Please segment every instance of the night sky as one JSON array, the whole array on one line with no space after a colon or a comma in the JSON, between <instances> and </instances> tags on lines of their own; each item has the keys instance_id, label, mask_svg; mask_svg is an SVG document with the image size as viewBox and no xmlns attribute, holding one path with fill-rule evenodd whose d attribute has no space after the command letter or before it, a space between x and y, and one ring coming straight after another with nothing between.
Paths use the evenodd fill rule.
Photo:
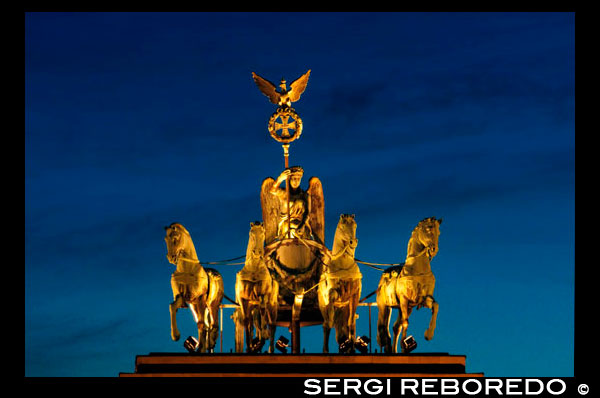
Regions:
<instances>
[{"instance_id":1,"label":"night sky","mask_svg":"<svg viewBox=\"0 0 600 398\"><path fill-rule=\"evenodd\" d=\"M290 146L290 164L304 166L303 188L312 175L321 178L325 195L326 243L330 249L340 213L356 214L359 260L381 263L403 263L412 228L424 217L443 217L439 254L431 264L436 277L435 297L440 306L435 338L428 342L422 337L430 318L428 310L413 311L408 332L417 338L417 352L444 352L467 355L467 371L493 376L574 376L574 354L575 14L569 13L25 13L25 376L116 376L121 372L133 372L135 356L156 352L185 352L182 339L197 332L189 309L177 313L182 341L171 342L168 305L172 298L163 227L177 220L189 230L201 261L214 261L245 255L250 221L261 220L259 189L264 177L277 177L284 165L281 145L268 136L267 122L275 108L259 91L250 76L253 71L277 84L283 76L289 83L311 68L307 90L294 106L304 123L303 135ZM308 352L322 352L321 326L302 328L302 347ZM242 266L219 266L228 296L234 298L235 274ZM375 290L381 273L363 265L363 297ZM224 310L224 353L233 349L232 309ZM357 334L368 334L368 308L360 307ZM290 336L286 328L278 328L277 335ZM373 306L373 334L378 312Z\"/></svg>"}]
</instances>

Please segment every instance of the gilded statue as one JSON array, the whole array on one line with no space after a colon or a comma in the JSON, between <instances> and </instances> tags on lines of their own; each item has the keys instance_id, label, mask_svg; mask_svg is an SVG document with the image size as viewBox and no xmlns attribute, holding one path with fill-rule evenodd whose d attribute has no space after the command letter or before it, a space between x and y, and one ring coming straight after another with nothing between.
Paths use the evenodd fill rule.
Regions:
<instances>
[{"instance_id":1,"label":"gilded statue","mask_svg":"<svg viewBox=\"0 0 600 398\"><path fill-rule=\"evenodd\" d=\"M286 86L286 82L283 78L279 86L280 90L278 91L275 85L271 82L252 72L253 79L260 90L264 95L268 97L271 103L279 105L281 107L290 107L292 102L297 102L307 86L309 77L311 72L309 69L306 73L291 83L289 90Z\"/></svg>"},{"instance_id":2,"label":"gilded statue","mask_svg":"<svg viewBox=\"0 0 600 398\"><path fill-rule=\"evenodd\" d=\"M407 352L404 343L406 337L409 317L413 308L419 309L423 307L431 309L432 313L429 326L424 335L426 340L431 340L434 334L439 305L435 300L433 296L435 284L435 278L430 265L431 260L437 255L439 249L438 244L442 219L437 220L434 216L420 221L413 231L407 247L407 254L405 263L401 266L390 267L383 273L378 286L376 297L378 309L378 325L377 342L385 353L396 353L398 339L401 332L402 352ZM390 341L389 324L392 308L399 308L398 320L393 325L394 338L393 343Z\"/></svg>"},{"instance_id":3,"label":"gilded statue","mask_svg":"<svg viewBox=\"0 0 600 398\"><path fill-rule=\"evenodd\" d=\"M324 267L318 287L318 301L320 310L324 320L323 325L324 336L323 349L324 354L329 352L328 343L331 329L336 328L336 340L342 352L342 346L345 352L353 352L356 338L356 314L362 287L362 275L354 257L358 241L356 237L356 230L357 226L354 215L341 214L335 234L330 263Z\"/></svg>"},{"instance_id":4,"label":"gilded statue","mask_svg":"<svg viewBox=\"0 0 600 398\"><path fill-rule=\"evenodd\" d=\"M218 335L219 323L218 311L224 294L224 286L222 277L219 272L211 268L204 268L200 263L190 234L182 224L173 223L165 228L166 233L165 240L167 247L167 258L170 263L176 266L176 270L171 274L171 284L174 300L169 306L171 321L171 336L174 341L178 341L180 336L176 320L177 309L189 307L197 324L198 332L198 352L213 352Z\"/></svg>"},{"instance_id":5,"label":"gilded statue","mask_svg":"<svg viewBox=\"0 0 600 398\"><path fill-rule=\"evenodd\" d=\"M245 266L236 274L235 290L236 294L236 302L240 305L239 312L239 321L243 326L246 338L246 352L252 352L260 349L266 340L270 339L269 352L274 352L275 336L278 307L279 286L276 280L272 278L266 264L264 254L265 230L263 224L259 222L252 222L250 226L249 239L246 254ZM259 341L257 347L253 346L252 341L254 325L258 319L258 326L256 330Z\"/></svg>"},{"instance_id":6,"label":"gilded statue","mask_svg":"<svg viewBox=\"0 0 600 398\"><path fill-rule=\"evenodd\" d=\"M324 205L323 190L321 182L317 177L312 177L309 181L309 187L306 191L301 188L301 182L304 172L301 166L294 166L284 170L275 181L271 176L264 180L261 187L261 202L266 235L266 245L271 244L275 239L298 238L315 241L324 245ZM279 186L287 179L289 179L289 191Z\"/></svg>"}]
</instances>

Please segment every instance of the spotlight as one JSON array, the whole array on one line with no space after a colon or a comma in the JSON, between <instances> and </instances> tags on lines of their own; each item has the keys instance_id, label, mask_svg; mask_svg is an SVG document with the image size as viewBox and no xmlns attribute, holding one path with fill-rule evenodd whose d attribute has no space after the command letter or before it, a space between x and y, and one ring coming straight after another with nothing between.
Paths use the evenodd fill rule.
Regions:
<instances>
[{"instance_id":1,"label":"spotlight","mask_svg":"<svg viewBox=\"0 0 600 398\"><path fill-rule=\"evenodd\" d=\"M348 353L352 352L353 348L353 343L351 339L349 337L348 339L340 344L339 345L339 352L342 353Z\"/></svg>"},{"instance_id":2,"label":"spotlight","mask_svg":"<svg viewBox=\"0 0 600 398\"><path fill-rule=\"evenodd\" d=\"M257 337L256 337L252 340L251 344L250 351L252 353L260 352L265 343L265 341Z\"/></svg>"},{"instance_id":3,"label":"spotlight","mask_svg":"<svg viewBox=\"0 0 600 398\"><path fill-rule=\"evenodd\" d=\"M401 343L405 353L409 353L413 351L417 346L417 344L415 340L412 335L411 335L404 339Z\"/></svg>"},{"instance_id":4,"label":"spotlight","mask_svg":"<svg viewBox=\"0 0 600 398\"><path fill-rule=\"evenodd\" d=\"M282 353L287 353L287 349L289 341L286 337L282 336L280 336L280 337L276 343L275 346L276 349Z\"/></svg>"},{"instance_id":5,"label":"spotlight","mask_svg":"<svg viewBox=\"0 0 600 398\"><path fill-rule=\"evenodd\" d=\"M356 338L355 344L355 348L359 350L362 354L366 354L368 350L368 346L370 342L370 339L366 336L360 336Z\"/></svg>"},{"instance_id":6,"label":"spotlight","mask_svg":"<svg viewBox=\"0 0 600 398\"><path fill-rule=\"evenodd\" d=\"M188 352L192 353L196 351L199 345L199 343L197 339L192 336L189 336L185 341L183 345L188 351Z\"/></svg>"}]
</instances>

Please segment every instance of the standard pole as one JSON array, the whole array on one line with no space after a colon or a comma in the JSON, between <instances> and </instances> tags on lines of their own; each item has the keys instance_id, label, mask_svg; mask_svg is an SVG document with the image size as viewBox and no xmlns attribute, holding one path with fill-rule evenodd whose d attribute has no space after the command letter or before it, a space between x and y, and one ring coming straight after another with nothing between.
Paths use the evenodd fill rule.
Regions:
<instances>
[{"instance_id":1,"label":"standard pole","mask_svg":"<svg viewBox=\"0 0 600 398\"><path fill-rule=\"evenodd\" d=\"M294 302L292 306L292 313L290 326L290 330L292 337L292 353L296 354L300 354L300 324L301 308L303 300L304 294L303 288L300 294L296 294L294 298Z\"/></svg>"},{"instance_id":2,"label":"standard pole","mask_svg":"<svg viewBox=\"0 0 600 398\"><path fill-rule=\"evenodd\" d=\"M223 350L223 308L224 307L220 306L220 318L219 322L220 328L220 351L222 354Z\"/></svg>"},{"instance_id":3,"label":"standard pole","mask_svg":"<svg viewBox=\"0 0 600 398\"><path fill-rule=\"evenodd\" d=\"M297 354L301 353L300 352L300 321L295 321L295 320L291 322L291 329L290 327L292 338L292 353Z\"/></svg>"},{"instance_id":4,"label":"standard pole","mask_svg":"<svg viewBox=\"0 0 600 398\"><path fill-rule=\"evenodd\" d=\"M286 179L286 185L287 207L287 221L288 225L287 236L288 240L291 236L290 231L290 207L289 176ZM289 144L282 144L283 149L284 151L285 169L289 168Z\"/></svg>"},{"instance_id":5,"label":"standard pole","mask_svg":"<svg viewBox=\"0 0 600 398\"><path fill-rule=\"evenodd\" d=\"M369 322L369 353L371 353L372 346L371 341L372 341L371 328L371 304L370 302L368 306Z\"/></svg>"}]
</instances>

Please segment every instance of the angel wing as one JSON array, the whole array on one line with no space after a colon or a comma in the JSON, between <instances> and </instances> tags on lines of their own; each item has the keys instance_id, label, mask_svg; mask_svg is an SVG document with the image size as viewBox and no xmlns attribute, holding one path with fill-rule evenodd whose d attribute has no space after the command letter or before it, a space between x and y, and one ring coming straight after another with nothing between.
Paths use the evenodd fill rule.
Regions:
<instances>
[{"instance_id":1,"label":"angel wing","mask_svg":"<svg viewBox=\"0 0 600 398\"><path fill-rule=\"evenodd\" d=\"M288 97L291 102L295 102L299 100L301 95L305 90L307 86L308 81L311 70L308 70L306 73L291 83L290 88L288 91Z\"/></svg>"},{"instance_id":2,"label":"angel wing","mask_svg":"<svg viewBox=\"0 0 600 398\"><path fill-rule=\"evenodd\" d=\"M271 102L275 104L279 104L281 94L276 90L276 86L271 82L265 79L253 72L252 71L252 75L255 82L259 89L264 95L268 97Z\"/></svg>"},{"instance_id":3,"label":"angel wing","mask_svg":"<svg viewBox=\"0 0 600 398\"><path fill-rule=\"evenodd\" d=\"M325 243L324 237L325 233L324 200L323 190L321 181L316 177L312 177L309 181L309 186L308 191L310 200L309 205L309 221L315 240L324 245Z\"/></svg>"},{"instance_id":4,"label":"angel wing","mask_svg":"<svg viewBox=\"0 0 600 398\"><path fill-rule=\"evenodd\" d=\"M270 193L271 188L275 182L274 178L268 177L262 181L260 196L263 219L263 223L265 227L265 244L267 245L273 242L277 236L277 232L279 212L279 202L276 196Z\"/></svg>"}]
</instances>

